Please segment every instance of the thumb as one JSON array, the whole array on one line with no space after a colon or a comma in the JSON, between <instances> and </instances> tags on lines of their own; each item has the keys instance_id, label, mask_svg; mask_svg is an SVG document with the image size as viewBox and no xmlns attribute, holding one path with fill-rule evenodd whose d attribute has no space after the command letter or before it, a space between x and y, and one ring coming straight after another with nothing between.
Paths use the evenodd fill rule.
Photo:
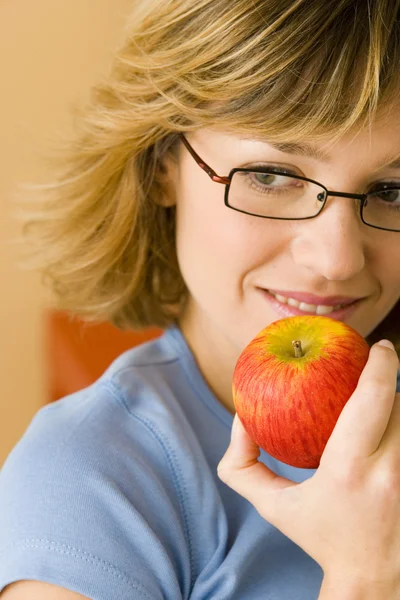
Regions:
<instances>
[{"instance_id":1,"label":"thumb","mask_svg":"<svg viewBox=\"0 0 400 600\"><path fill-rule=\"evenodd\" d=\"M217 468L218 477L227 485L249 501L263 517L273 524L277 524L283 516L284 506L282 502L282 491L297 484L285 478L278 476L262 463L258 459L260 455L260 449L252 440L244 428L237 414L236 414L233 422L231 440L227 450Z\"/></svg>"}]
</instances>

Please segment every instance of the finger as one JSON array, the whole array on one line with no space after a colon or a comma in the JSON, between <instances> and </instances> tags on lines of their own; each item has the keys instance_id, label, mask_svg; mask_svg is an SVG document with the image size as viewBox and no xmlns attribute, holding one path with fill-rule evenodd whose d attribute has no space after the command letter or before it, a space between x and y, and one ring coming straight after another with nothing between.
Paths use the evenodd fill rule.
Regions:
<instances>
[{"instance_id":1,"label":"finger","mask_svg":"<svg viewBox=\"0 0 400 600\"><path fill-rule=\"evenodd\" d=\"M396 352L391 348L376 343L371 347L368 360L362 372L355 390L343 409L328 441L321 459L321 464L332 456L337 457L338 452L348 457L367 457L373 454L378 447L388 425L394 401L396 391L398 360Z\"/></svg>"},{"instance_id":2,"label":"finger","mask_svg":"<svg viewBox=\"0 0 400 600\"><path fill-rule=\"evenodd\" d=\"M378 448L376 452L383 453L390 451L398 456L400 455L400 393L396 393L388 424Z\"/></svg>"},{"instance_id":3,"label":"finger","mask_svg":"<svg viewBox=\"0 0 400 600\"><path fill-rule=\"evenodd\" d=\"M236 413L233 423L231 441L225 454L219 464L217 470L219 478L226 484L254 505L260 514L276 526L284 508L278 500L278 495L280 490L297 485L293 482L274 473L259 460L260 449L252 440L245 430L239 418Z\"/></svg>"}]
</instances>

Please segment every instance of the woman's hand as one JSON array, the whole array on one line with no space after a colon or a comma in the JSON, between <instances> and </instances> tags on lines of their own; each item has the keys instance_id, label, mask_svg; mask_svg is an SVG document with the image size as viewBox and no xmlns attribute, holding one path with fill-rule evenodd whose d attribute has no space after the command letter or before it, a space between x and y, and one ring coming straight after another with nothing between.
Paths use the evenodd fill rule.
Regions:
<instances>
[{"instance_id":1,"label":"woman's hand","mask_svg":"<svg viewBox=\"0 0 400 600\"><path fill-rule=\"evenodd\" d=\"M276 475L258 460L259 448L248 436L236 414L233 426L231 442L218 467L218 474L221 480L252 503L263 518L278 528L319 563L327 581L337 581L340 586L364 585L369 588L397 590L399 596L381 595L380 599L400 596L400 394L396 394L397 356L394 350L379 343L372 346L368 360L353 394L345 406L329 439L317 470L311 478L299 484Z\"/></svg>"}]
</instances>

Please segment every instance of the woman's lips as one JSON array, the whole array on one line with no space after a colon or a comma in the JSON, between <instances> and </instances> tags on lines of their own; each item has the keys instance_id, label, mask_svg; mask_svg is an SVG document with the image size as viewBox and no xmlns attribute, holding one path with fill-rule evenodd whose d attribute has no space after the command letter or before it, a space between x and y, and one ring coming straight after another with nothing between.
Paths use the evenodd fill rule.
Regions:
<instances>
[{"instance_id":1,"label":"woman's lips","mask_svg":"<svg viewBox=\"0 0 400 600\"><path fill-rule=\"evenodd\" d=\"M265 289L260 289L260 290L264 297L278 314L283 318L292 316L311 315L316 315L315 312L301 310L297 307L286 304L279 301ZM344 321L350 317L360 305L362 298L344 307L343 308L321 316L326 316L337 320Z\"/></svg>"},{"instance_id":2,"label":"woman's lips","mask_svg":"<svg viewBox=\"0 0 400 600\"><path fill-rule=\"evenodd\" d=\"M277 296L277 295L286 297L291 298L299 302L303 302L309 304L315 305L332 306L345 305L350 304L356 301L361 299L363 297L349 296L338 296L320 297L313 294L302 292L288 291L284 291L272 289L264 290L268 291L274 295Z\"/></svg>"}]
</instances>

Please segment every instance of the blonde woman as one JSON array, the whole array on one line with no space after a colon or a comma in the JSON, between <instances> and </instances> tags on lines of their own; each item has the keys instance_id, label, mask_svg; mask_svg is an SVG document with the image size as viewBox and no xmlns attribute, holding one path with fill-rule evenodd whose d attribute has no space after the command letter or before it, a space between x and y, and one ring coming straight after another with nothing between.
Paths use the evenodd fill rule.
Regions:
<instances>
[{"instance_id":1,"label":"blonde woman","mask_svg":"<svg viewBox=\"0 0 400 600\"><path fill-rule=\"evenodd\" d=\"M0 477L0 586L4 600L71 600L82 598L97 600L394 600L400 598L400 406L396 388L399 340L400 240L400 0L136 0L126 31L126 42L118 52L108 79L99 83L79 119L75 142L65 149L55 181L42 189L37 202L27 201L25 230L32 267L40 270L59 298L59 306L89 320L109 320L123 329L157 325L165 330L161 337L122 354L93 385L40 410L6 462ZM234 412L231 384L234 367L243 348L265 325L290 314L328 314L353 326L371 345L370 357L354 393L340 417L317 470L295 469L259 451L237 421L230 441Z\"/></svg>"}]
</instances>

